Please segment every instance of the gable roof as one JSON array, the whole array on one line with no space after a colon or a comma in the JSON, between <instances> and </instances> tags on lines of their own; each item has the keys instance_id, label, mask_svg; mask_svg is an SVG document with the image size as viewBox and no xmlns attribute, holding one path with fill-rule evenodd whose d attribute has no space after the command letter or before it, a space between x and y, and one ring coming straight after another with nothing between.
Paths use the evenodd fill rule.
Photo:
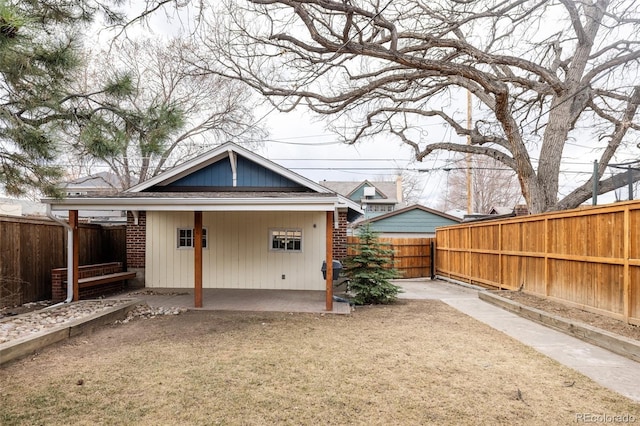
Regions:
<instances>
[{"instance_id":1,"label":"gable roof","mask_svg":"<svg viewBox=\"0 0 640 426\"><path fill-rule=\"evenodd\" d=\"M513 213L514 209L509 207L503 206L493 206L489 211L487 214L494 215L505 215Z\"/></svg>"},{"instance_id":2,"label":"gable roof","mask_svg":"<svg viewBox=\"0 0 640 426\"><path fill-rule=\"evenodd\" d=\"M323 180L320 184L339 194L340 194L354 201L361 201L364 197L362 196L358 197L359 194L363 189L366 186L374 187L379 198L375 199L371 199L368 201L383 201L387 203L398 203L397 196L397 182L388 181L372 182L368 180L360 181L329 181Z\"/></svg>"},{"instance_id":3,"label":"gable roof","mask_svg":"<svg viewBox=\"0 0 640 426\"><path fill-rule=\"evenodd\" d=\"M95 192L109 192L116 193L119 189L120 183L116 175L108 171L81 177L63 183L63 187L66 192L78 192L82 191Z\"/></svg>"},{"instance_id":4,"label":"gable roof","mask_svg":"<svg viewBox=\"0 0 640 426\"><path fill-rule=\"evenodd\" d=\"M371 223L379 223L391 218L401 216L414 211L418 211L427 213L431 215L439 217L448 221L451 221L456 223L460 223L461 219L443 212L429 208L425 206L416 204L400 209L368 219L357 222L356 227L366 224Z\"/></svg>"},{"instance_id":5,"label":"gable roof","mask_svg":"<svg viewBox=\"0 0 640 426\"><path fill-rule=\"evenodd\" d=\"M196 157L126 190L125 192L141 192L166 187L186 179L191 176L218 164L228 162L232 173L231 188L243 188L238 185L238 173L237 166L238 157L244 158L266 171L283 178L313 192L324 193L332 193L327 188L312 181L284 167L232 142L227 142Z\"/></svg>"},{"instance_id":6,"label":"gable roof","mask_svg":"<svg viewBox=\"0 0 640 426\"><path fill-rule=\"evenodd\" d=\"M61 200L49 198L41 200L55 210L90 210L169 211L334 211L346 208L350 222L363 212L358 204L308 179L233 143L229 142L162 173L125 191L111 195L89 195L65 198Z\"/></svg>"}]
</instances>

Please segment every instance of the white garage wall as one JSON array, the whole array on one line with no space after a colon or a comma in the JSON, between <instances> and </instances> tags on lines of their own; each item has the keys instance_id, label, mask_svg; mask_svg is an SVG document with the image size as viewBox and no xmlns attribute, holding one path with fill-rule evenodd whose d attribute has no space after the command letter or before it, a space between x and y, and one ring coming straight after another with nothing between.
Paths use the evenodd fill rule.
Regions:
<instances>
[{"instance_id":1,"label":"white garage wall","mask_svg":"<svg viewBox=\"0 0 640 426\"><path fill-rule=\"evenodd\" d=\"M203 288L235 288L325 290L325 284L320 269L325 256L326 212L203 212L203 226L208 230L208 248L203 250ZM193 249L177 249L177 228L193 228L193 212L147 212L146 235L146 287L185 288L194 288L194 258ZM300 228L303 233L303 249L301 253L269 251L269 232L270 228Z\"/></svg>"}]
</instances>

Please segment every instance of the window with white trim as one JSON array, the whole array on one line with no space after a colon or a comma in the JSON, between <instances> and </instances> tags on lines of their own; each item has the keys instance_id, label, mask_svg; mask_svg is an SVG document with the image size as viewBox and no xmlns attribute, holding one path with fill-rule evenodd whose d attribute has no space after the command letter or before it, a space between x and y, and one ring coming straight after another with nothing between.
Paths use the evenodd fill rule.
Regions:
<instances>
[{"instance_id":1,"label":"window with white trim","mask_svg":"<svg viewBox=\"0 0 640 426\"><path fill-rule=\"evenodd\" d=\"M191 228L177 228L177 249L190 248L194 248L194 242L195 230ZM207 228L202 228L202 247L206 249L208 245L207 242Z\"/></svg>"},{"instance_id":2,"label":"window with white trim","mask_svg":"<svg viewBox=\"0 0 640 426\"><path fill-rule=\"evenodd\" d=\"M297 252L302 252L302 229L288 229L280 228L278 229L269 229L269 244L270 250L274 251Z\"/></svg>"}]
</instances>

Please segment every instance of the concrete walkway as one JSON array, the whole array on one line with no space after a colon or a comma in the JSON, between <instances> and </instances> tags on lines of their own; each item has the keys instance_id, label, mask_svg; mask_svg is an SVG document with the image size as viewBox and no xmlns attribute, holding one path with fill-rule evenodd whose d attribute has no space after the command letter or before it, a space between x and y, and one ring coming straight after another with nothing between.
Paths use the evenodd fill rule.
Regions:
<instances>
[{"instance_id":1,"label":"concrete walkway","mask_svg":"<svg viewBox=\"0 0 640 426\"><path fill-rule=\"evenodd\" d=\"M397 280L395 282L406 291L399 296L405 299L436 299L444 302L465 314L486 324L533 348L539 352L581 373L603 386L640 403L640 364L631 360L573 337L538 324L478 299L477 290L442 281L425 279Z\"/></svg>"}]
</instances>

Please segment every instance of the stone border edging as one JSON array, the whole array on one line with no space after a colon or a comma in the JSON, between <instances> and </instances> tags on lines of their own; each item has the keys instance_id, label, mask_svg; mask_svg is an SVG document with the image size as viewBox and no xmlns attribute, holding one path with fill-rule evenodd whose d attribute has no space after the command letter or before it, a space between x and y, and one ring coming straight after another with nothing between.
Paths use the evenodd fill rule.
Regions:
<instances>
[{"instance_id":1,"label":"stone border edging","mask_svg":"<svg viewBox=\"0 0 640 426\"><path fill-rule=\"evenodd\" d=\"M501 297L488 291L482 291L477 293L480 299L523 317L598 346L637 362L640 362L640 342L603 330L581 322L567 319L542 311L538 309L525 306L506 298Z\"/></svg>"},{"instance_id":2,"label":"stone border edging","mask_svg":"<svg viewBox=\"0 0 640 426\"><path fill-rule=\"evenodd\" d=\"M83 318L64 324L59 327L41 331L32 335L0 344L0 366L16 359L27 355L52 344L86 333L90 333L96 328L125 318L127 314L137 306L144 302L139 299L131 299L126 302L117 306L111 307Z\"/></svg>"}]
</instances>

